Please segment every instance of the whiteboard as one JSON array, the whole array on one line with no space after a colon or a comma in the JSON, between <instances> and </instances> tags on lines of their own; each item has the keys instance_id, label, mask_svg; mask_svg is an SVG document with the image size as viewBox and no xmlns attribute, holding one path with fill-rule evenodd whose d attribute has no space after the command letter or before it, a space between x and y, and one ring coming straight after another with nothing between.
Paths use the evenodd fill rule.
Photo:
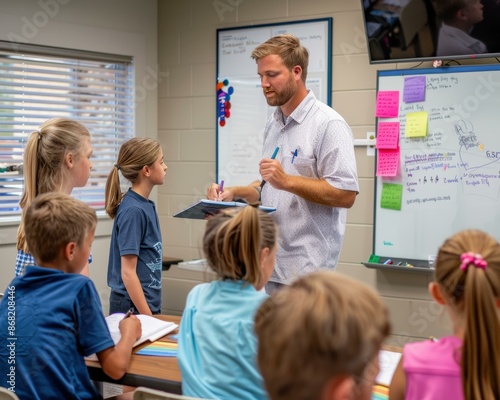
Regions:
<instances>
[{"instance_id":1,"label":"whiteboard","mask_svg":"<svg viewBox=\"0 0 500 400\"><path fill-rule=\"evenodd\" d=\"M377 123L389 121L400 122L399 145L400 154L398 174L393 177L376 177L375 182L374 255L405 259L428 260L429 256L437 254L438 249L445 239L460 230L472 228L485 230L500 241L500 65L495 65L387 71L378 71L378 91L399 91L399 116L395 118L378 118ZM406 122L408 113L427 111L427 136L406 138ZM403 102L405 80L412 77L425 77L425 97L423 101ZM400 209L382 207L381 202L387 182L402 186Z\"/></svg>"},{"instance_id":2,"label":"whiteboard","mask_svg":"<svg viewBox=\"0 0 500 400\"><path fill-rule=\"evenodd\" d=\"M274 107L268 106L262 91L255 61L250 57L253 49L273 36L285 33L295 34L309 51L309 61L306 85L312 90L317 98L331 106L331 54L332 18L324 18L286 23L250 26L217 30L217 87L216 158L217 182L223 180L226 186L246 185L255 180L261 180L258 165L262 157L263 131L268 118L274 111Z\"/></svg>"}]
</instances>

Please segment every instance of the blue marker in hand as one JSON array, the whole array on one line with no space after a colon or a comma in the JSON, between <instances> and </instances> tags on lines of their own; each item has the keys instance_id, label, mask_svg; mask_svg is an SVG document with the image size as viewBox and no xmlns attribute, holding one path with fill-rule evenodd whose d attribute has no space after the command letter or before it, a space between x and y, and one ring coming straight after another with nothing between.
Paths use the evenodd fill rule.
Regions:
<instances>
[{"instance_id":1,"label":"blue marker in hand","mask_svg":"<svg viewBox=\"0 0 500 400\"><path fill-rule=\"evenodd\" d=\"M271 159L275 159L277 155L279 150L279 146L277 146L274 151L272 157L271 155ZM262 189L266 182L267 181L263 180L262 181L260 185L261 190Z\"/></svg>"}]
</instances>

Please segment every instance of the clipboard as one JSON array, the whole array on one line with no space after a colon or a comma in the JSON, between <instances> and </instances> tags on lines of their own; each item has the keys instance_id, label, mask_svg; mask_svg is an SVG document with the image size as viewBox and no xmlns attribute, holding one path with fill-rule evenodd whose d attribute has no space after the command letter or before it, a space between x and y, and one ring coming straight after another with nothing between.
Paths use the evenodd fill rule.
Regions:
<instances>
[{"instance_id":1,"label":"clipboard","mask_svg":"<svg viewBox=\"0 0 500 400\"><path fill-rule=\"evenodd\" d=\"M202 199L197 202L173 215L173 217L179 218L198 219L205 219L206 215L214 215L223 209L234 207L243 207L249 205L246 203L233 201L229 202L217 201L205 199ZM259 206L258 208L263 211L270 213L276 211L276 207Z\"/></svg>"}]
</instances>

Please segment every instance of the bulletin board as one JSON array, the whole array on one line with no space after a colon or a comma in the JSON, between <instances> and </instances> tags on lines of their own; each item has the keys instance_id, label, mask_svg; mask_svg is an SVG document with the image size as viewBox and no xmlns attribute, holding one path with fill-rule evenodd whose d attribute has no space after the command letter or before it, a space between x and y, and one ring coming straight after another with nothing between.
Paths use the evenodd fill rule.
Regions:
<instances>
[{"instance_id":1,"label":"bulletin board","mask_svg":"<svg viewBox=\"0 0 500 400\"><path fill-rule=\"evenodd\" d=\"M262 91L255 61L250 57L253 49L273 36L285 33L294 34L309 51L309 61L306 84L322 102L331 105L331 62L332 18L319 19L221 29L217 30L217 87L216 164L217 182L223 180L226 186L246 185L255 180L261 180L258 165L262 157L263 131L267 120L274 111L274 107L268 106Z\"/></svg>"},{"instance_id":2,"label":"bulletin board","mask_svg":"<svg viewBox=\"0 0 500 400\"><path fill-rule=\"evenodd\" d=\"M377 176L375 180L374 251L376 255L403 259L428 260L429 256L436 255L439 247L447 237L461 230L472 228L484 230L500 241L500 65L456 67L386 71L378 71L377 104ZM397 144L394 148L394 137Z\"/></svg>"}]
</instances>

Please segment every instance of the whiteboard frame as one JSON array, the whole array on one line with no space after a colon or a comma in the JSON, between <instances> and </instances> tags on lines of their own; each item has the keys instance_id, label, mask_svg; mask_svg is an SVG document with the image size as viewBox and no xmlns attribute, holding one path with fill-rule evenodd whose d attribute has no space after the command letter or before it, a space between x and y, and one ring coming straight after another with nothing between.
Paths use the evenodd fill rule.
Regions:
<instances>
[{"instance_id":1,"label":"whiteboard frame","mask_svg":"<svg viewBox=\"0 0 500 400\"><path fill-rule=\"evenodd\" d=\"M381 90L395 90L385 87L381 89L381 79L388 77L426 76L468 73L478 72L485 73L492 71L499 75L500 71L500 64L490 64L488 65L462 66L450 66L439 68L407 69L395 70L381 70L377 71L377 93ZM405 255L397 251L391 252L391 248L384 248L382 245L376 246L381 241L377 239L377 226L388 225L386 221L381 221L377 211L383 214L388 211L379 207L380 189L383 183L400 183L404 185L404 178L399 182L400 174L397 178L381 177L375 176L374 183L374 205L373 238L373 253L384 258L400 258L404 259ZM450 232L435 243L432 243L427 254L411 255L405 256L423 262L427 265L428 257L436 254L439 247L445 239L457 231ZM464 226L459 229L481 229L487 232L500 241L500 232L492 229L484 229L480 226ZM406 232L412 229L419 230L423 227L416 228L411 226L400 226L394 227L390 227L403 238ZM500 124L500 115L491 115L492 125L496 123ZM420 231L419 235L423 237L430 234L432 227L425 227L426 231ZM405 105L401 90L399 106ZM375 172L378 159L378 150L375 159ZM376 118L375 126L378 128L379 118ZM470 209L464 211L474 212L476 210ZM442 222L436 219L436 225ZM400 163L400 172L403 166ZM401 115L396 119L400 120ZM404 198L401 204L404 205ZM467 225L464 220L464 225Z\"/></svg>"},{"instance_id":2,"label":"whiteboard frame","mask_svg":"<svg viewBox=\"0 0 500 400\"><path fill-rule=\"evenodd\" d=\"M322 96L316 96L319 100L331 106L332 98L332 33L333 17L323 18L244 26L217 29L216 35L217 43L216 72L216 83L227 78L231 78L231 75L220 76L221 69L225 69L223 65L224 60L221 56L221 35L239 32L250 35L257 32L268 30L272 32L277 30L294 34L293 26L298 25L302 28L309 26L313 28L321 28L326 32L325 45L320 56L325 62L325 69L319 80L319 89ZM223 170L221 166L236 163L229 153L222 148L224 136L219 125L219 114L220 110L217 92L216 95L216 182L224 180L226 185L231 186L248 184L254 180L261 179L258 169L258 163L261 158L263 127L275 108L265 105L264 112L254 112L248 120L255 121L257 127L252 130L250 137L245 136L245 141L252 144L251 179L245 179L236 172ZM248 62L253 68L255 72L255 79L259 81L256 62L248 55ZM265 104L265 98L259 85L258 94ZM310 65L312 51L308 47ZM311 77L311 73L308 67L308 83ZM262 42L275 35L270 34ZM231 122L230 116L227 120L228 126ZM249 173L243 176L250 178ZM261 43L257 43L254 48Z\"/></svg>"}]
</instances>

